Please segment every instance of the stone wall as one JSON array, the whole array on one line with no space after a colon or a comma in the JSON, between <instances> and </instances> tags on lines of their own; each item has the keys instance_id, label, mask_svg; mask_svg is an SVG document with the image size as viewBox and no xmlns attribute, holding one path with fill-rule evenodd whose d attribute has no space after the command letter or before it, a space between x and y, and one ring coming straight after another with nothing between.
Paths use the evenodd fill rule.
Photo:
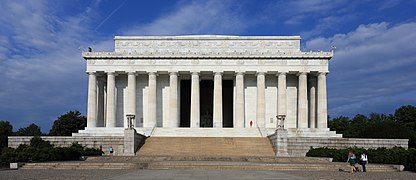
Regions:
<instances>
[{"instance_id":1,"label":"stone wall","mask_svg":"<svg viewBox=\"0 0 416 180\"><path fill-rule=\"evenodd\" d=\"M359 147L368 149L370 148L387 147L385 148L401 147L408 148L408 139L373 139L351 138L325 138L321 137L309 138L294 138L288 137L288 152L290 156L295 157L304 157L311 147L317 148L320 147L336 148L339 149L350 147ZM275 149L276 143L275 133L268 137Z\"/></svg>"},{"instance_id":2,"label":"stone wall","mask_svg":"<svg viewBox=\"0 0 416 180\"><path fill-rule=\"evenodd\" d=\"M124 137L107 137L99 136L91 137L93 136L85 137L63 136L41 136L42 139L51 142L54 146L59 147L69 147L72 143L77 142L82 145L91 148L91 147L98 148L101 146L105 154L109 154L108 148L111 147L114 149L114 155L122 155L123 153L124 141ZM33 136L8 136L8 147L17 148L21 144L29 144Z\"/></svg>"}]
</instances>

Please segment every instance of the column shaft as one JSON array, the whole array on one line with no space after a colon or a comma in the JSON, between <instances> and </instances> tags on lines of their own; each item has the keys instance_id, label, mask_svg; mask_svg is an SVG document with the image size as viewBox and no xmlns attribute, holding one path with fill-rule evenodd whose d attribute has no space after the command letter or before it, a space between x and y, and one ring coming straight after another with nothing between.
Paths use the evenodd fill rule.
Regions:
<instances>
[{"instance_id":1,"label":"column shaft","mask_svg":"<svg viewBox=\"0 0 416 180\"><path fill-rule=\"evenodd\" d=\"M277 102L278 100L277 107L277 114L286 116L287 115L287 111L286 107L287 103L286 104L287 94L286 96L287 89L286 80L287 82L286 73L287 72L279 72L278 75L278 93ZM276 127L278 127L279 120L277 118L276 123ZM284 121L284 126L286 126L287 122L288 121Z\"/></svg>"},{"instance_id":2,"label":"column shaft","mask_svg":"<svg viewBox=\"0 0 416 180\"><path fill-rule=\"evenodd\" d=\"M136 115L136 73L134 72L128 72L128 77L127 96L128 96L127 98L126 114ZM125 119L124 123L124 127L127 128L128 125L127 120L128 119ZM127 117L123 117L125 118Z\"/></svg>"},{"instance_id":3,"label":"column shaft","mask_svg":"<svg viewBox=\"0 0 416 180\"><path fill-rule=\"evenodd\" d=\"M317 128L327 128L327 97L326 78L326 73L319 73L317 83L318 90L317 93L317 122L318 120Z\"/></svg>"},{"instance_id":4,"label":"column shaft","mask_svg":"<svg viewBox=\"0 0 416 180\"><path fill-rule=\"evenodd\" d=\"M311 77L310 79L309 98L309 128L316 128L316 79L315 77Z\"/></svg>"},{"instance_id":5,"label":"column shaft","mask_svg":"<svg viewBox=\"0 0 416 180\"><path fill-rule=\"evenodd\" d=\"M96 74L93 72L89 72L88 91L88 101L87 120L87 126L88 128L97 126L97 85Z\"/></svg>"},{"instance_id":6,"label":"column shaft","mask_svg":"<svg viewBox=\"0 0 416 180\"><path fill-rule=\"evenodd\" d=\"M199 128L200 124L200 85L199 76L198 72L192 72L191 83L191 124L191 128Z\"/></svg>"},{"instance_id":7,"label":"column shaft","mask_svg":"<svg viewBox=\"0 0 416 180\"><path fill-rule=\"evenodd\" d=\"M147 120L145 120L144 125L144 127L155 127L156 125L156 119L157 115L156 106L156 83L157 85L156 78L156 73L154 72L149 72L148 91L148 109Z\"/></svg>"},{"instance_id":8,"label":"column shaft","mask_svg":"<svg viewBox=\"0 0 416 180\"><path fill-rule=\"evenodd\" d=\"M286 93L287 89L286 80L286 73L284 72L280 72L278 75L278 115L285 115L287 114L286 105L286 101L287 97Z\"/></svg>"},{"instance_id":9,"label":"column shaft","mask_svg":"<svg viewBox=\"0 0 416 180\"><path fill-rule=\"evenodd\" d=\"M244 75L242 72L238 72L236 76L236 89L235 116L235 120L234 127L237 128L244 128L245 126L245 113L244 94Z\"/></svg>"},{"instance_id":10,"label":"column shaft","mask_svg":"<svg viewBox=\"0 0 416 180\"><path fill-rule=\"evenodd\" d=\"M102 79L97 81L98 85L98 91L97 95L98 101L97 107L98 105L97 114L97 127L104 127L105 125L105 119L104 121L105 113L105 96L104 83Z\"/></svg>"},{"instance_id":11,"label":"column shaft","mask_svg":"<svg viewBox=\"0 0 416 180\"><path fill-rule=\"evenodd\" d=\"M107 75L107 106L106 111L107 109L106 118L106 127L110 128L116 126L115 112L116 108L115 101L115 73L113 72L108 72Z\"/></svg>"},{"instance_id":12,"label":"column shaft","mask_svg":"<svg viewBox=\"0 0 416 180\"><path fill-rule=\"evenodd\" d=\"M222 76L220 72L216 72L214 76L214 97L213 101L214 105L213 110L213 127L216 128L222 128L223 126L223 111L222 85Z\"/></svg>"},{"instance_id":13,"label":"column shaft","mask_svg":"<svg viewBox=\"0 0 416 180\"><path fill-rule=\"evenodd\" d=\"M170 89L169 94L169 120L168 118L169 123L166 123L167 126L165 126L165 124L164 122L164 127L175 127L179 127L180 123L178 119L178 76L176 72L171 72L170 75Z\"/></svg>"},{"instance_id":14,"label":"column shaft","mask_svg":"<svg viewBox=\"0 0 416 180\"><path fill-rule=\"evenodd\" d=\"M308 127L307 118L307 111L308 113L307 104L307 73L305 72L301 72L300 74L299 72L298 91L298 128L306 128Z\"/></svg>"},{"instance_id":15,"label":"column shaft","mask_svg":"<svg viewBox=\"0 0 416 180\"><path fill-rule=\"evenodd\" d=\"M259 72L257 75L257 108L256 112L257 125L260 127L266 127L265 120L265 76L264 72Z\"/></svg>"}]
</instances>

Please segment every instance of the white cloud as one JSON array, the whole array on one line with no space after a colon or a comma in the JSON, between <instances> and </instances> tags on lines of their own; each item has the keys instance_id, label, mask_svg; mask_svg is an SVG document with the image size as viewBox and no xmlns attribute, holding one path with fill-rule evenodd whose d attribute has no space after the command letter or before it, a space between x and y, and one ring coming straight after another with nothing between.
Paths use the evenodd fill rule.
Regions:
<instances>
[{"instance_id":1,"label":"white cloud","mask_svg":"<svg viewBox=\"0 0 416 180\"><path fill-rule=\"evenodd\" d=\"M306 48L311 50L326 49L332 45L337 47L334 57L330 62L331 72L328 77L329 81L329 92L330 112L338 115L342 112L351 112L376 111L378 106L387 106L399 99L406 100L402 102L412 103L416 96L416 83L413 78L416 77L416 54L413 53L416 48L416 30L416 23L414 22L396 25L392 26L385 22L371 24L361 25L353 31L345 34L338 34L328 38L319 37L306 42ZM411 94L413 98L405 98ZM390 111L397 107L389 107Z\"/></svg>"},{"instance_id":2,"label":"white cloud","mask_svg":"<svg viewBox=\"0 0 416 180\"><path fill-rule=\"evenodd\" d=\"M85 111L85 97L86 77L84 72L85 68L85 63L80 54L78 47L87 43L92 38L87 35L89 31L86 26L85 22L87 14L77 14L70 16L63 16L59 17L52 13L53 7L50 2L42 1L9 1L1 4L0 12L0 21L2 27L0 31L8 38L0 35L0 57L5 60L0 61L0 83L2 81L0 95L0 119L18 118L20 119L11 119L16 127L26 126L32 122L37 121L37 124L49 128L53 120L46 117L56 117L64 111L75 109ZM35 119L44 117L46 119ZM10 113L15 111L15 115Z\"/></svg>"},{"instance_id":3,"label":"white cloud","mask_svg":"<svg viewBox=\"0 0 416 180\"><path fill-rule=\"evenodd\" d=\"M195 34L210 34L225 33L236 34L242 32L247 26L242 18L237 5L231 1L226 1L215 0L211 1L194 1L189 4L180 4L171 11L166 14L162 15L157 19L148 24L140 24L130 28L121 33L127 35L172 35Z\"/></svg>"}]
</instances>

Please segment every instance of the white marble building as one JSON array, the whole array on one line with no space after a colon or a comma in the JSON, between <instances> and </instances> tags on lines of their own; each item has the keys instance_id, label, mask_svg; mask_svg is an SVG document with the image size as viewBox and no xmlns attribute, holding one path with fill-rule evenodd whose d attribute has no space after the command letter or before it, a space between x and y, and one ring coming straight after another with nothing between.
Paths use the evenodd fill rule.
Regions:
<instances>
[{"instance_id":1,"label":"white marble building","mask_svg":"<svg viewBox=\"0 0 416 180\"><path fill-rule=\"evenodd\" d=\"M87 128L78 134L121 136L127 125L126 114L136 115L134 125L138 132L147 135L166 136L266 136L276 129L278 115L286 115L284 125L289 132L289 136L338 137L342 136L329 131L327 127L327 98L326 77L328 73L328 64L334 52L301 52L300 47L300 36L232 36L198 35L196 36L115 36L115 52L83 52L87 67L86 71L89 77L88 98Z\"/></svg>"}]
</instances>

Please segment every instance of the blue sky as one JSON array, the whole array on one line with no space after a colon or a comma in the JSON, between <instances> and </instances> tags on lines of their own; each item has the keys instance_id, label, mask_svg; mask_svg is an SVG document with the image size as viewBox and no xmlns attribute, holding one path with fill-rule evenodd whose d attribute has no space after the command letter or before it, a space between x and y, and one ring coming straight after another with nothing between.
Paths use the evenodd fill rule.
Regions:
<instances>
[{"instance_id":1,"label":"blue sky","mask_svg":"<svg viewBox=\"0 0 416 180\"><path fill-rule=\"evenodd\" d=\"M162 0L141 1L131 0L63 0L58 1L30 0L0 0L0 120L7 120L11 122L15 130L33 123L40 125L43 132L48 132L54 120L60 115L70 110L78 109L85 115L87 98L87 76L85 72L85 62L81 56L81 50L89 46L93 47L95 51L113 51L113 35L180 35L203 34L246 35L300 35L302 39L302 51L329 50L332 45L336 46L335 56L330 62L330 73L328 77L328 98L329 116L336 117L341 115L352 116L359 113L367 115L371 112L386 113L394 113L394 109L402 105L416 105L416 0L290 0L206 0L184 1Z\"/></svg>"}]
</instances>

